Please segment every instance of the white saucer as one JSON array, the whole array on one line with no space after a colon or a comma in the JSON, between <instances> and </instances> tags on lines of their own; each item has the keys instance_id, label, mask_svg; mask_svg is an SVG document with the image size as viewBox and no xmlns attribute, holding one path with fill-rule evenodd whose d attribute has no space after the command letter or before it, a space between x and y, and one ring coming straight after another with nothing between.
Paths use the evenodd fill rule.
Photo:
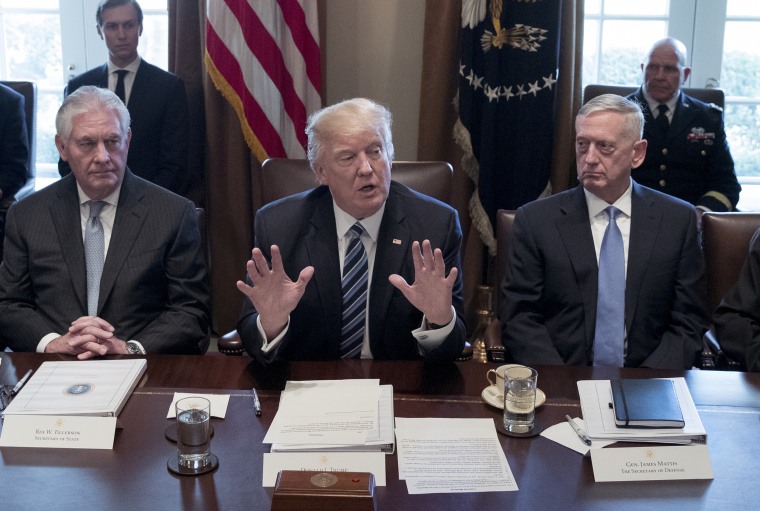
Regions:
<instances>
[{"instance_id":1,"label":"white saucer","mask_svg":"<svg viewBox=\"0 0 760 511\"><path fill-rule=\"evenodd\" d=\"M503 400L504 400L503 394L498 392L498 387L494 385L490 385L484 389L481 394L483 401L490 405L503 410L504 406ZM544 404L546 400L546 396L541 389L536 389L536 398L535 407L537 408Z\"/></svg>"}]
</instances>

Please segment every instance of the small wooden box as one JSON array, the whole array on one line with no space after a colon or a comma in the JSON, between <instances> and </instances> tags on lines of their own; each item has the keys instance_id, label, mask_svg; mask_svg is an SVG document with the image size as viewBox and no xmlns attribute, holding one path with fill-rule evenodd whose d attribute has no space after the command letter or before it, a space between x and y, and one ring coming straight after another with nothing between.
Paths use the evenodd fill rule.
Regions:
<instances>
[{"instance_id":1,"label":"small wooden box","mask_svg":"<svg viewBox=\"0 0 760 511\"><path fill-rule=\"evenodd\" d=\"M272 500L271 511L376 511L374 475L367 472L326 472L282 470L278 475Z\"/></svg>"}]
</instances>

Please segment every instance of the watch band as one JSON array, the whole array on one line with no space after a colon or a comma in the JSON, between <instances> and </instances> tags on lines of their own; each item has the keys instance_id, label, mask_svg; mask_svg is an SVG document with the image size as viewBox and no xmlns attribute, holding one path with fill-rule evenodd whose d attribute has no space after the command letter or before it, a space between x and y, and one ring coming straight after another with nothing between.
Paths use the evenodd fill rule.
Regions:
<instances>
[{"instance_id":1,"label":"watch band","mask_svg":"<svg viewBox=\"0 0 760 511\"><path fill-rule=\"evenodd\" d=\"M126 348L128 353L134 355L146 355L145 350L137 342L133 341L126 341Z\"/></svg>"}]
</instances>

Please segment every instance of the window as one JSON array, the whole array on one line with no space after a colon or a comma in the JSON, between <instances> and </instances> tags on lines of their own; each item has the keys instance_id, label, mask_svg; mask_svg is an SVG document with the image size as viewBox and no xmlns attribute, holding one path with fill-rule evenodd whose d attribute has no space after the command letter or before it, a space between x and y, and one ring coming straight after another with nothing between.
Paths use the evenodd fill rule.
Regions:
<instances>
[{"instance_id":1,"label":"window","mask_svg":"<svg viewBox=\"0 0 760 511\"><path fill-rule=\"evenodd\" d=\"M98 0L11 0L0 0L0 80L26 80L36 82L38 89L36 128L36 168L38 189L58 179L57 163L58 155L54 142L55 130L55 115L62 101L64 87L68 79L107 61L107 49L97 34L95 16ZM168 69L168 17L166 0L139 0L144 15L143 32L138 48L140 55L148 61L164 69Z\"/></svg>"},{"instance_id":2,"label":"window","mask_svg":"<svg viewBox=\"0 0 760 511\"><path fill-rule=\"evenodd\" d=\"M671 35L683 41L689 50L689 57L692 73L686 87L721 87L726 93L725 123L728 139L735 162L736 173L743 188L738 208L744 210L760 210L760 46L753 44L760 32L760 3L755 0L595 0L585 0L585 10L583 65L583 84L596 83L639 86L641 82L640 65L644 54L655 40Z\"/></svg>"}]
</instances>

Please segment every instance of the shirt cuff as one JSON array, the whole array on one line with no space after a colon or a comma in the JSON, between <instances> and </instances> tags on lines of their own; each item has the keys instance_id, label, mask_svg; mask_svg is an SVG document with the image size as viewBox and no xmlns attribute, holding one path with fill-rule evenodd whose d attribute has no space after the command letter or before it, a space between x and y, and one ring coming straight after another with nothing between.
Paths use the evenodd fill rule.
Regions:
<instances>
[{"instance_id":1,"label":"shirt cuff","mask_svg":"<svg viewBox=\"0 0 760 511\"><path fill-rule=\"evenodd\" d=\"M431 330L426 329L427 321L424 315L419 328L411 332L418 343L418 351L421 356L425 356L426 354L440 346L453 330L457 319L456 312L452 304L451 308L453 316L450 322L442 328Z\"/></svg>"},{"instance_id":2,"label":"shirt cuff","mask_svg":"<svg viewBox=\"0 0 760 511\"><path fill-rule=\"evenodd\" d=\"M47 345L54 340L60 336L60 334L54 333L49 333L43 337L37 345L36 352L40 353L44 353Z\"/></svg>"},{"instance_id":3,"label":"shirt cuff","mask_svg":"<svg viewBox=\"0 0 760 511\"><path fill-rule=\"evenodd\" d=\"M289 329L290 317L288 315L288 320L285 327L272 341L268 341L265 333L261 324L260 315L259 315L256 322L259 333L262 340L262 344L261 351L264 353L268 353L276 348Z\"/></svg>"}]
</instances>

